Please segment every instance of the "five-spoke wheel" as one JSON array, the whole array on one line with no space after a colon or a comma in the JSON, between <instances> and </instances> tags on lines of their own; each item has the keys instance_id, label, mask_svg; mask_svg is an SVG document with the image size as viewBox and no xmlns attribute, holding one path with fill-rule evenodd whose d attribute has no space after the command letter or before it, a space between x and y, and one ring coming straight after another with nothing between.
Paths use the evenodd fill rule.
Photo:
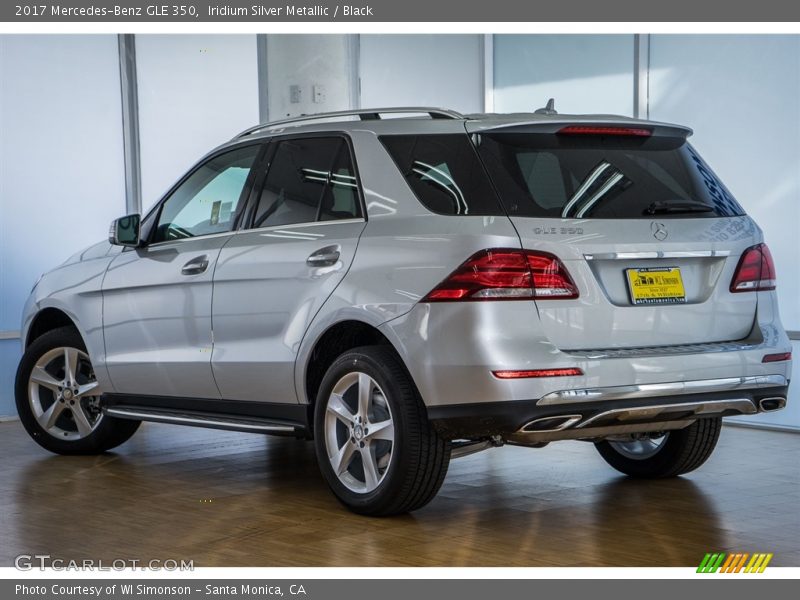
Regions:
<instances>
[{"instance_id":1,"label":"five-spoke wheel","mask_svg":"<svg viewBox=\"0 0 800 600\"><path fill-rule=\"evenodd\" d=\"M325 419L324 431L329 462L340 481L350 490L362 493L374 491L384 478L392 460L394 440L394 426L391 410L384 393L373 378L362 372L351 372L340 378L329 395Z\"/></svg>"},{"instance_id":2,"label":"five-spoke wheel","mask_svg":"<svg viewBox=\"0 0 800 600\"><path fill-rule=\"evenodd\" d=\"M40 426L50 435L69 440L74 440L86 437L91 434L101 421L103 417L99 407L100 389L87 354L81 350L73 347L56 347L43 354L36 362L29 376L28 396L32 412Z\"/></svg>"},{"instance_id":3,"label":"five-spoke wheel","mask_svg":"<svg viewBox=\"0 0 800 600\"><path fill-rule=\"evenodd\" d=\"M64 327L47 332L33 341L26 349L17 372L15 390L16 404L21 421L32 438L49 451L64 454L95 454L114 448L131 437L141 423L137 421L117 419L103 414L101 405L102 389L96 378L92 363L83 340L78 331L71 327Z\"/></svg>"},{"instance_id":4,"label":"five-spoke wheel","mask_svg":"<svg viewBox=\"0 0 800 600\"><path fill-rule=\"evenodd\" d=\"M343 354L329 367L318 391L315 409L314 434L317 455L322 473L337 498L350 509L361 514L383 516L412 511L425 505L435 496L446 474L450 456L450 443L439 436L427 418L426 409L404 365L393 349L387 346L368 346L354 349Z\"/></svg>"}]
</instances>

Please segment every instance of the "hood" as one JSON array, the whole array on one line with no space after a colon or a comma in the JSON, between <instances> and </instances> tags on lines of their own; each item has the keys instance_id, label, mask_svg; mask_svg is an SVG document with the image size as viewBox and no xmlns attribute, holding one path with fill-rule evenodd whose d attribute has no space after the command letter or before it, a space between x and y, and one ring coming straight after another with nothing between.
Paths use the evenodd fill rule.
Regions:
<instances>
[{"instance_id":1,"label":"hood","mask_svg":"<svg viewBox=\"0 0 800 600\"><path fill-rule=\"evenodd\" d=\"M79 262L103 257L109 254L114 247L106 240L95 243L73 254L59 265L59 267Z\"/></svg>"}]
</instances>

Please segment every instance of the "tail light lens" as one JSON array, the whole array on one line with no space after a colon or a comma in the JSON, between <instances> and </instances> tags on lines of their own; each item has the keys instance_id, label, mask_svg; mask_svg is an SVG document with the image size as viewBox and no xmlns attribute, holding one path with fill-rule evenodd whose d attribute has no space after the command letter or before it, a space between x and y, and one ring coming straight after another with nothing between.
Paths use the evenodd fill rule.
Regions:
<instances>
[{"instance_id":1,"label":"tail light lens","mask_svg":"<svg viewBox=\"0 0 800 600\"><path fill-rule=\"evenodd\" d=\"M468 259L424 298L422 302L433 302L466 300L473 301L527 299L569 299L578 297L578 290L562 262L555 256L549 253L511 249L489 249L480 251Z\"/></svg>"},{"instance_id":2,"label":"tail light lens","mask_svg":"<svg viewBox=\"0 0 800 600\"><path fill-rule=\"evenodd\" d=\"M776 286L776 277L773 259L767 245L762 243L746 249L739 262L730 286L730 291L734 293L743 292L774 290Z\"/></svg>"},{"instance_id":3,"label":"tail light lens","mask_svg":"<svg viewBox=\"0 0 800 600\"><path fill-rule=\"evenodd\" d=\"M557 133L560 135L586 135L609 136L621 136L648 137L652 135L652 130L644 128L623 127L615 126L598 126L572 125L560 129Z\"/></svg>"}]
</instances>

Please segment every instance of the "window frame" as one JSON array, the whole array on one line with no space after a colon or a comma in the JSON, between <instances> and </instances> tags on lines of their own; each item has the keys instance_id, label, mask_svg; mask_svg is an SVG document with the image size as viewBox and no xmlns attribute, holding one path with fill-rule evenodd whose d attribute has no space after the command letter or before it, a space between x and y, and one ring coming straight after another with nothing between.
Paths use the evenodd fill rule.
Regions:
<instances>
[{"instance_id":1,"label":"window frame","mask_svg":"<svg viewBox=\"0 0 800 600\"><path fill-rule=\"evenodd\" d=\"M250 203L256 181L263 168L269 147L269 142L262 139L258 139L224 147L213 151L202 158L185 173L155 204L142 219L142 223L151 218L154 220L147 225L146 238L142 240L142 246L147 247L156 247L161 245L232 234L236 233L239 229L244 215ZM209 162L223 155L251 146L259 148L243 188L240 197L233 219L233 225L229 231L210 233L180 239L153 241L157 229L157 225L162 213L164 205L185 182Z\"/></svg>"},{"instance_id":2,"label":"window frame","mask_svg":"<svg viewBox=\"0 0 800 600\"><path fill-rule=\"evenodd\" d=\"M363 190L355 150L349 135L342 131L318 131L312 132L281 134L270 137L264 159L259 167L260 171L251 191L246 214L239 221L238 230L247 232L277 229L300 226L325 225L353 222L366 222L368 218ZM319 220L319 205L317 209L317 218L313 221L306 221L288 224L252 227L262 191L272 165L274 157L281 142L297 139L337 139L344 140L348 150L357 186L357 197L362 216L345 219Z\"/></svg>"}]
</instances>

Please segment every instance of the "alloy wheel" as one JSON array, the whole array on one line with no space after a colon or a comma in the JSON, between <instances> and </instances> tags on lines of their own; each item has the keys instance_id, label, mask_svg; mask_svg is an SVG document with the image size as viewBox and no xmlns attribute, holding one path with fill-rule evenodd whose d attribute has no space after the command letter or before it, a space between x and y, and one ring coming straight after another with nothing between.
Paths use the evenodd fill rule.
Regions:
<instances>
[{"instance_id":1,"label":"alloy wheel","mask_svg":"<svg viewBox=\"0 0 800 600\"><path fill-rule=\"evenodd\" d=\"M343 376L334 386L328 399L324 421L324 433L329 462L340 482L353 492L366 494L372 492L381 484L391 464L394 447L395 427L390 406L383 391L373 378L362 372L352 372Z\"/></svg>"},{"instance_id":2,"label":"alloy wheel","mask_svg":"<svg viewBox=\"0 0 800 600\"><path fill-rule=\"evenodd\" d=\"M47 352L40 357L34 366L29 377L28 394L30 405L34 416L39 425L49 434L56 438L68 440L78 440L87 437L97 428L103 417L99 404L101 391L88 356L85 352L73 347L58 347Z\"/></svg>"}]
</instances>

